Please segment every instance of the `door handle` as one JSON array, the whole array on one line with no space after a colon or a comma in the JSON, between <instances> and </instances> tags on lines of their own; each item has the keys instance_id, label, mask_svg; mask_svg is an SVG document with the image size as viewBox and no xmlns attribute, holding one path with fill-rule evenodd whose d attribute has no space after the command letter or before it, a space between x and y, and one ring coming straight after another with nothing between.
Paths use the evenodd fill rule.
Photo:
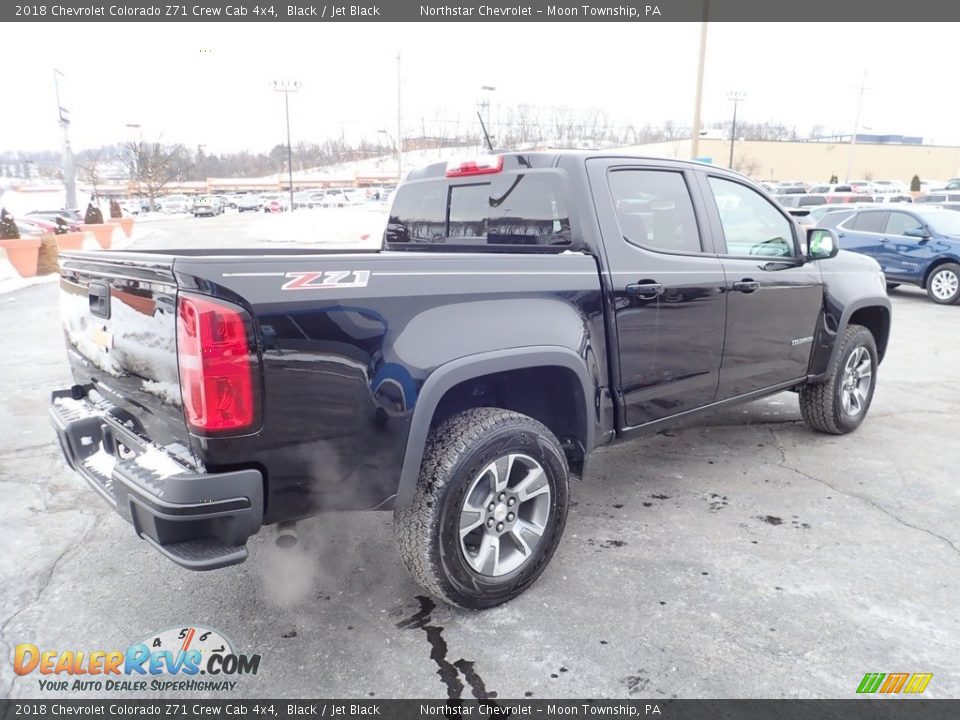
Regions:
<instances>
[{"instance_id":1,"label":"door handle","mask_svg":"<svg viewBox=\"0 0 960 720\"><path fill-rule=\"evenodd\" d=\"M747 278L732 284L732 289L746 294L752 293L760 289L760 283L751 279Z\"/></svg>"},{"instance_id":2,"label":"door handle","mask_svg":"<svg viewBox=\"0 0 960 720\"><path fill-rule=\"evenodd\" d=\"M888 244L890 241L891 240L887 238L883 238L878 241L882 244Z\"/></svg>"},{"instance_id":3,"label":"door handle","mask_svg":"<svg viewBox=\"0 0 960 720\"><path fill-rule=\"evenodd\" d=\"M664 293L664 287L661 283L651 282L641 282L626 285L626 294L643 299L653 299Z\"/></svg>"}]
</instances>

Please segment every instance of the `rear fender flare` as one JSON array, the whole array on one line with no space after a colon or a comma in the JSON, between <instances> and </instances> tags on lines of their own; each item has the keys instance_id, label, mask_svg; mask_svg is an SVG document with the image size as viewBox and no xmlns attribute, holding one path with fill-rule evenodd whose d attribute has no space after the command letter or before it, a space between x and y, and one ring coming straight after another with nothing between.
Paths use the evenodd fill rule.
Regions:
<instances>
[{"instance_id":1,"label":"rear fender flare","mask_svg":"<svg viewBox=\"0 0 960 720\"><path fill-rule=\"evenodd\" d=\"M556 346L532 346L481 353L452 360L437 368L428 376L419 393L411 422L395 505L400 508L409 505L414 496L427 439L434 414L445 393L462 382L489 374L532 367L557 366L571 370L581 383L585 417L585 452L589 453L595 445L595 424L593 418L594 385L584 360L572 350Z\"/></svg>"}]
</instances>

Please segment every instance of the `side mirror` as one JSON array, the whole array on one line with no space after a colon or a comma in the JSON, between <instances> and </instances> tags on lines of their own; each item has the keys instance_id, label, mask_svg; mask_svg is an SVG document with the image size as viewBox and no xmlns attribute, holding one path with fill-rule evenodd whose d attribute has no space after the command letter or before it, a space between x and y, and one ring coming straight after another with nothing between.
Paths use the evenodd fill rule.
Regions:
<instances>
[{"instance_id":1,"label":"side mirror","mask_svg":"<svg viewBox=\"0 0 960 720\"><path fill-rule=\"evenodd\" d=\"M913 237L921 239L928 239L931 237L926 230L920 227L914 228L909 228L905 230L903 234L906 236Z\"/></svg>"},{"instance_id":2,"label":"side mirror","mask_svg":"<svg viewBox=\"0 0 960 720\"><path fill-rule=\"evenodd\" d=\"M840 248L838 238L836 234L832 229L819 228L812 228L807 231L807 257L811 260L817 260L833 258L838 254Z\"/></svg>"}]
</instances>

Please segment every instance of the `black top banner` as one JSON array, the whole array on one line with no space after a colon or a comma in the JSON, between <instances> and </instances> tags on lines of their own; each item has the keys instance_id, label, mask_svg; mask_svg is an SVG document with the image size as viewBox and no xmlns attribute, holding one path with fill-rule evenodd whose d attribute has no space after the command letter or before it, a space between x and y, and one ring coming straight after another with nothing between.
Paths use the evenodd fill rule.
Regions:
<instances>
[{"instance_id":1,"label":"black top banner","mask_svg":"<svg viewBox=\"0 0 960 720\"><path fill-rule=\"evenodd\" d=\"M939 22L960 20L960 3L941 0L911 0L905 3L894 0L727 0L646 0L642 2L552 2L545 0L491 0L487 2L424 2L417 0L369 0L355 4L317 0L293 0L289 3L269 0L207 0L182 4L144 0L37 0L33 2L1 3L0 22L100 22L109 21L183 22L531 22L699 22L705 19L712 22L885 22L933 21Z\"/></svg>"}]
</instances>

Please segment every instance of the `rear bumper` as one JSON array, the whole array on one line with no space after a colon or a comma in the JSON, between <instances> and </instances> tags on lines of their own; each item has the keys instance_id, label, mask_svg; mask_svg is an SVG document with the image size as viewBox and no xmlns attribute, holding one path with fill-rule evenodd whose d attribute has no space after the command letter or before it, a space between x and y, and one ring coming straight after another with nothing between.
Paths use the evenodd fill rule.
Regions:
<instances>
[{"instance_id":1,"label":"rear bumper","mask_svg":"<svg viewBox=\"0 0 960 720\"><path fill-rule=\"evenodd\" d=\"M122 516L132 524L137 534L174 562L188 569L211 570L243 562L247 557L246 540L260 530L263 519L263 476L253 469L219 473L201 473L175 459L170 453L144 440L121 424L106 411L85 398L76 399L72 390L52 392L50 408L51 420L67 463Z\"/></svg>"}]
</instances>

